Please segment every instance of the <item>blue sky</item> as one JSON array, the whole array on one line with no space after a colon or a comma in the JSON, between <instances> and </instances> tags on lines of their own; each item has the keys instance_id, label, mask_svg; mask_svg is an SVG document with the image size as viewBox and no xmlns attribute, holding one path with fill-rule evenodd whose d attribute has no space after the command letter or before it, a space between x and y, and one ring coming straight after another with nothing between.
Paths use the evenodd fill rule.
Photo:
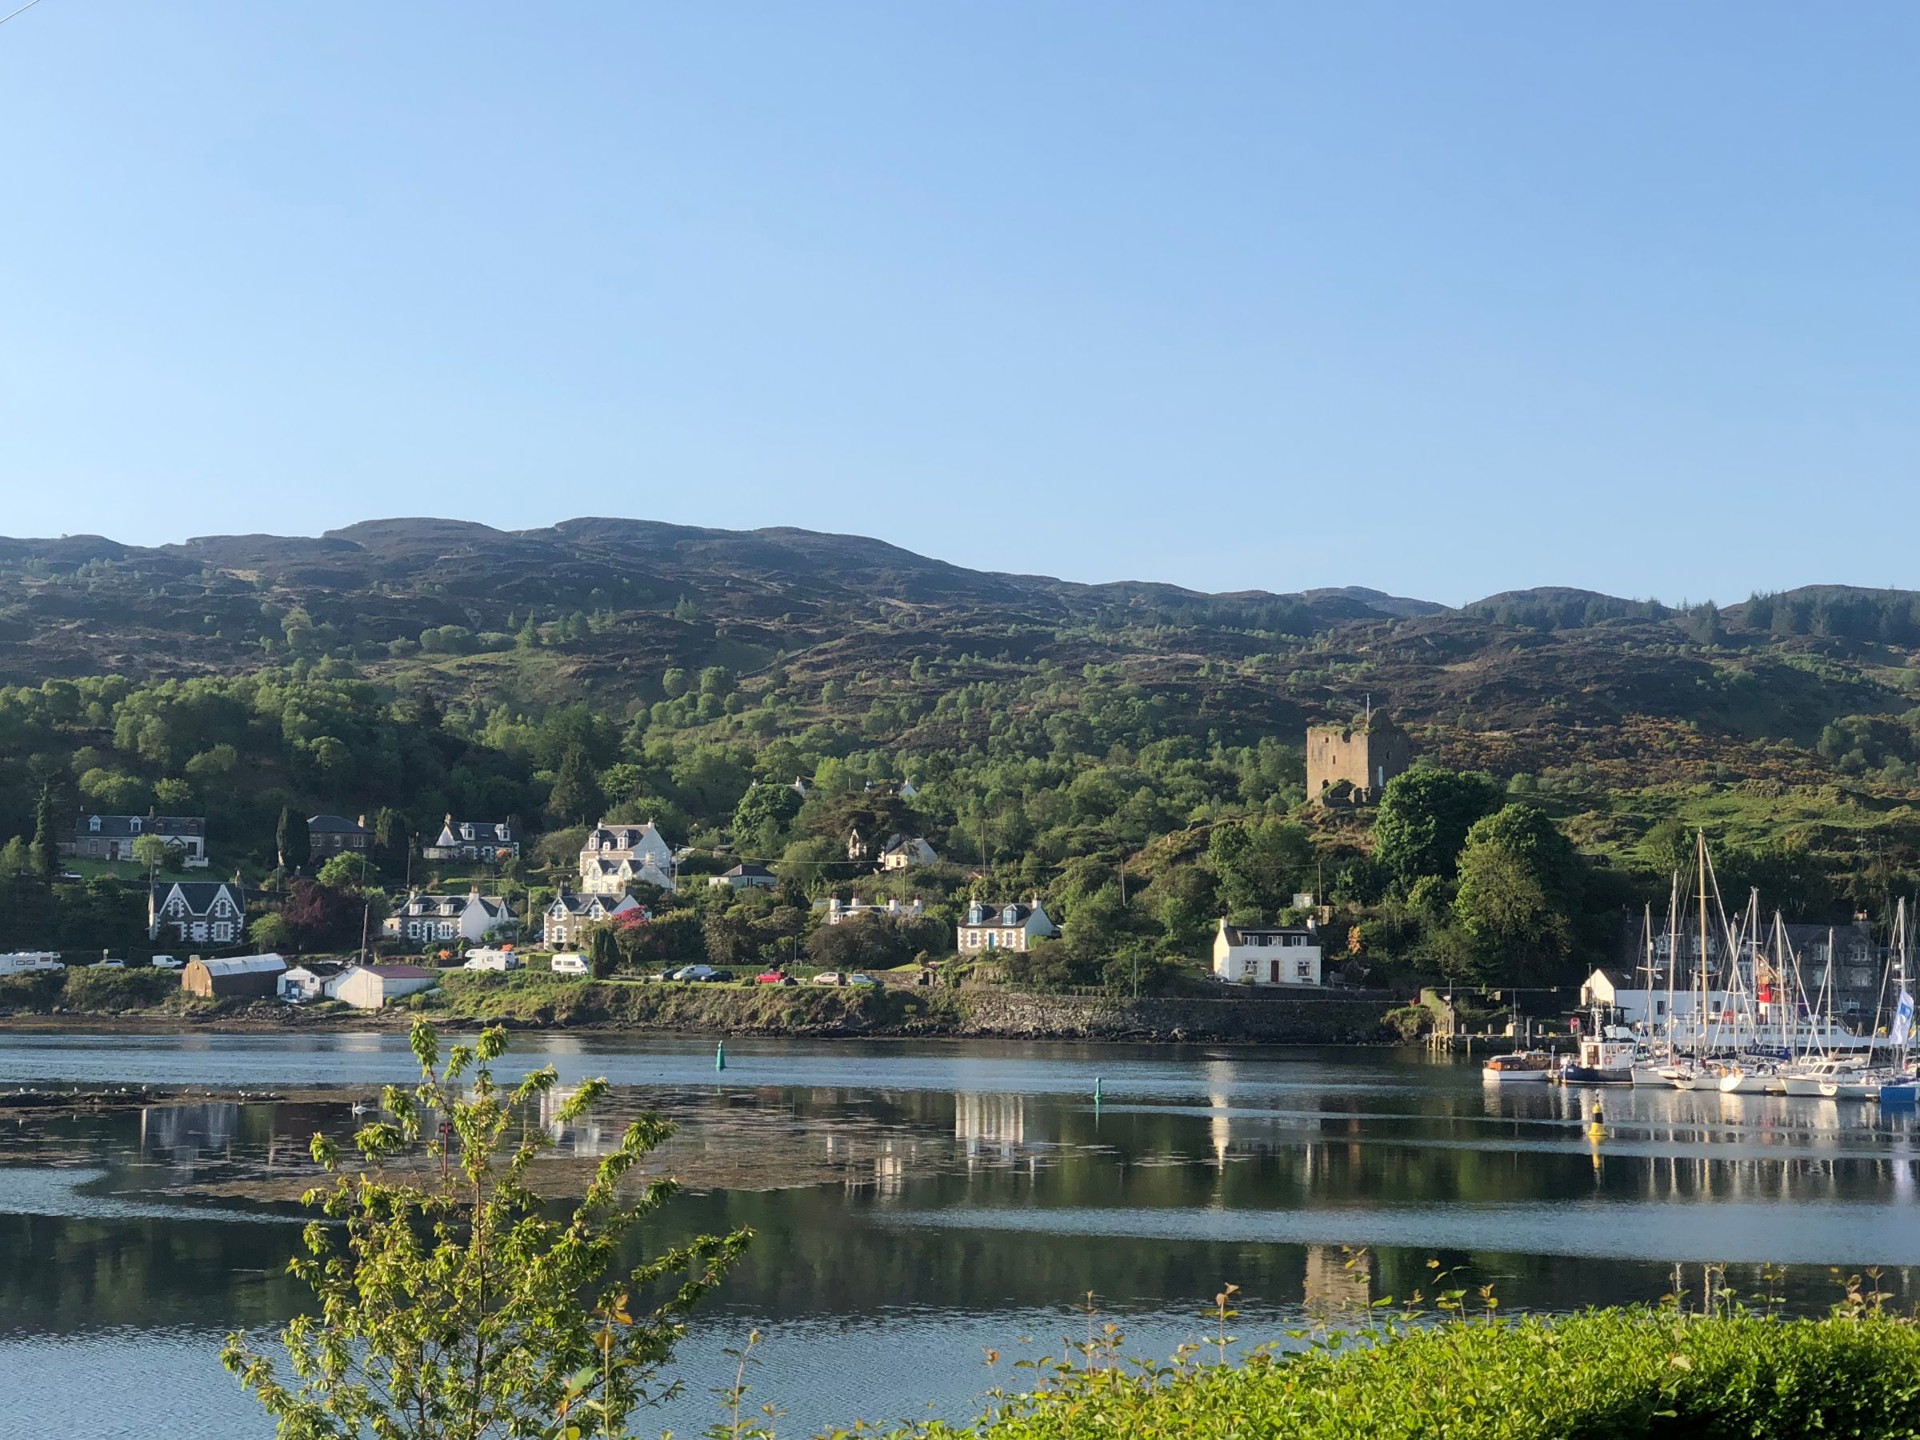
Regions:
<instances>
[{"instance_id":1,"label":"blue sky","mask_svg":"<svg viewBox=\"0 0 1920 1440\"><path fill-rule=\"evenodd\" d=\"M308 533L378 515L448 514L513 528L602 513L729 527L786 524L870 534L969 566L1230 590L1358 583L1455 603L1503 588L1558 583L1679 601L1819 581L1920 586L1910 544L1920 488L1920 204L1910 146L1920 127L1920 10L1905 4L1330 5L1046 3L848 4L284 4L47 0L0 28L0 534L101 533L146 543L238 530Z\"/></svg>"}]
</instances>

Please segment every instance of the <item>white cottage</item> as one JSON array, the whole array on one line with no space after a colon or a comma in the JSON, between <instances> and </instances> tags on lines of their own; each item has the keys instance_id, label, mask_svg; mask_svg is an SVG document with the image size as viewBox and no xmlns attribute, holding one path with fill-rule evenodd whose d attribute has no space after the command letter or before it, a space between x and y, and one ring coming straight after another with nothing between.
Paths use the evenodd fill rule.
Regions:
<instances>
[{"instance_id":1,"label":"white cottage","mask_svg":"<svg viewBox=\"0 0 1920 1440\"><path fill-rule=\"evenodd\" d=\"M1265 986L1274 985L1319 986L1322 979L1322 950L1316 927L1310 925L1302 927L1235 927L1222 918L1216 935L1213 952L1213 974L1223 982Z\"/></svg>"}]
</instances>

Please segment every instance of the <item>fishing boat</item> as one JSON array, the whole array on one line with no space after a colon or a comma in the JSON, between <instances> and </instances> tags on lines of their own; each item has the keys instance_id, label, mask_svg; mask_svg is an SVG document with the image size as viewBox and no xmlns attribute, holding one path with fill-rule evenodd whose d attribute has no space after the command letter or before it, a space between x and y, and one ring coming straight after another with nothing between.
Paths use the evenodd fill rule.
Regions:
<instances>
[{"instance_id":1,"label":"fishing boat","mask_svg":"<svg viewBox=\"0 0 1920 1440\"><path fill-rule=\"evenodd\" d=\"M1558 1073L1563 1084L1632 1084L1637 1044L1628 1032L1614 1030L1581 1038L1575 1053Z\"/></svg>"},{"instance_id":2,"label":"fishing boat","mask_svg":"<svg viewBox=\"0 0 1920 1440\"><path fill-rule=\"evenodd\" d=\"M1544 1083L1550 1078L1552 1070L1552 1057L1545 1052L1524 1051L1491 1057L1483 1067L1482 1076L1484 1082L1501 1084L1520 1083Z\"/></svg>"}]
</instances>

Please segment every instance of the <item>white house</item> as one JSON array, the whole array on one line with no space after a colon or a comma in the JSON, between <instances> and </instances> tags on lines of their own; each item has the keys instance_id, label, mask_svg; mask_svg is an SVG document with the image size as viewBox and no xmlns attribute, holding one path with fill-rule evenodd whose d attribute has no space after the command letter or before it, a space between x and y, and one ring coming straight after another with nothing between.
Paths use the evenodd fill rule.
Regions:
<instances>
[{"instance_id":1,"label":"white house","mask_svg":"<svg viewBox=\"0 0 1920 1440\"><path fill-rule=\"evenodd\" d=\"M512 931L518 918L502 896L482 896L476 886L465 895L436 895L412 891L400 909L383 923L383 933L423 944L452 942L463 939L473 944L495 935Z\"/></svg>"},{"instance_id":2,"label":"white house","mask_svg":"<svg viewBox=\"0 0 1920 1440\"><path fill-rule=\"evenodd\" d=\"M772 890L778 887L777 877L764 866L749 862L736 865L721 875L708 877L708 888L728 887L735 890L748 889Z\"/></svg>"},{"instance_id":3,"label":"white house","mask_svg":"<svg viewBox=\"0 0 1920 1440\"><path fill-rule=\"evenodd\" d=\"M111 860L133 860L133 843L144 835L157 836L174 851L185 868L204 868L208 863L206 851L206 823L204 817L113 815L82 812L69 837L57 846L62 855Z\"/></svg>"},{"instance_id":4,"label":"white house","mask_svg":"<svg viewBox=\"0 0 1920 1440\"><path fill-rule=\"evenodd\" d=\"M924 838L896 833L888 837L879 849L878 864L881 871L900 871L938 862L938 854Z\"/></svg>"},{"instance_id":5,"label":"white house","mask_svg":"<svg viewBox=\"0 0 1920 1440\"><path fill-rule=\"evenodd\" d=\"M461 860L494 863L519 856L521 846L510 821L460 821L449 814L444 817L442 830L437 837L422 848L422 857L429 860Z\"/></svg>"},{"instance_id":6,"label":"white house","mask_svg":"<svg viewBox=\"0 0 1920 1440\"><path fill-rule=\"evenodd\" d=\"M1213 973L1222 981L1255 985L1320 985L1322 976L1322 951L1316 927L1234 927L1222 919L1214 942Z\"/></svg>"},{"instance_id":7,"label":"white house","mask_svg":"<svg viewBox=\"0 0 1920 1440\"><path fill-rule=\"evenodd\" d=\"M615 895L626 892L633 883L647 883L669 891L676 890L677 864L672 850L651 821L641 825L613 825L603 821L591 830L579 854L580 889L586 894Z\"/></svg>"},{"instance_id":8,"label":"white house","mask_svg":"<svg viewBox=\"0 0 1920 1440\"><path fill-rule=\"evenodd\" d=\"M557 948L578 945L588 929L609 919L637 912L640 919L649 918L649 912L628 894L622 892L614 896L592 894L584 895L561 891L547 908L543 920L543 940L549 946Z\"/></svg>"},{"instance_id":9,"label":"white house","mask_svg":"<svg viewBox=\"0 0 1920 1440\"><path fill-rule=\"evenodd\" d=\"M164 938L181 944L200 943L220 946L237 943L244 938L246 892L238 882L192 881L169 881L150 885L149 906L149 937L155 940Z\"/></svg>"},{"instance_id":10,"label":"white house","mask_svg":"<svg viewBox=\"0 0 1920 1440\"><path fill-rule=\"evenodd\" d=\"M1671 1017L1678 1023L1689 1022L1700 1008L1700 995L1697 985L1684 984L1670 992L1665 984L1650 985L1644 977L1633 977L1622 971L1604 968L1596 969L1582 985L1580 997L1581 1009L1597 1006L1613 1012L1612 1024L1663 1030ZM1726 1014L1733 1008L1734 996L1724 986L1714 986L1710 977L1706 1013L1709 1022ZM1750 1002L1742 1000L1742 1008L1748 1008Z\"/></svg>"},{"instance_id":11,"label":"white house","mask_svg":"<svg viewBox=\"0 0 1920 1440\"><path fill-rule=\"evenodd\" d=\"M916 898L904 905L896 898L889 898L884 904L859 902L857 895L848 902L843 902L836 897L830 897L826 902L826 921L830 926L870 917L892 920L919 920L925 912L922 899Z\"/></svg>"},{"instance_id":12,"label":"white house","mask_svg":"<svg viewBox=\"0 0 1920 1440\"><path fill-rule=\"evenodd\" d=\"M331 989L334 998L356 1009L376 1010L399 998L435 987L438 978L436 972L423 967L403 964L355 965L346 970Z\"/></svg>"},{"instance_id":13,"label":"white house","mask_svg":"<svg viewBox=\"0 0 1920 1440\"><path fill-rule=\"evenodd\" d=\"M962 952L998 949L1027 951L1034 940L1057 937L1060 930L1047 915L1039 899L1035 896L1029 904L1010 904L995 906L976 901L969 908L963 921L957 928L957 948Z\"/></svg>"}]
</instances>

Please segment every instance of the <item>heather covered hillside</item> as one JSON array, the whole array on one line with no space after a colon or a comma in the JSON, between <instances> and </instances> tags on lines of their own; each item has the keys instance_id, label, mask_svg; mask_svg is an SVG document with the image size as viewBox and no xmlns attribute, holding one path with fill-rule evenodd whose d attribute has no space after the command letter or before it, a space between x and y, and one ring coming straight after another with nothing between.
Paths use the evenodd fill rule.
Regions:
<instances>
[{"instance_id":1,"label":"heather covered hillside","mask_svg":"<svg viewBox=\"0 0 1920 1440\"><path fill-rule=\"evenodd\" d=\"M655 818L700 868L749 857L775 866L787 890L687 946L744 957L794 946L809 929L802 906L829 890L925 895L942 925L965 894L1047 894L1070 922L1044 980L1072 982L1194 960L1220 914L1276 916L1299 890L1321 891L1356 967L1566 977L1606 951L1620 916L1661 895L1674 832L1699 822L1782 907L1810 918L1874 907L1920 879L1920 632L1912 593L1831 587L1682 610L1559 588L1502 594L1455 610L1363 589L1208 595L1145 582L1095 585L969 571L872 540L789 530L736 532L588 518L519 534L439 519L370 522L313 539L237 535L145 550L91 537L0 544L0 836L20 837L0 866L22 869L44 809L205 814L216 866L263 877L277 866L279 817L321 811L379 818L384 885L398 886L413 838L446 815L516 817L531 843L510 883L537 898L562 880L583 821ZM1486 774L1455 848L1423 874L1382 857L1373 814L1305 806L1304 726L1354 716L1370 702L1405 726L1427 767ZM1539 903L1566 921L1546 953L1476 951L1458 896L1466 826L1511 804L1546 817L1573 851L1566 876L1531 875ZM934 872L879 878L845 851L852 830L923 833L942 858ZM69 905L59 923L92 937L102 922ZM797 777L810 794L770 804ZM939 947L937 925L912 948Z\"/></svg>"}]
</instances>

